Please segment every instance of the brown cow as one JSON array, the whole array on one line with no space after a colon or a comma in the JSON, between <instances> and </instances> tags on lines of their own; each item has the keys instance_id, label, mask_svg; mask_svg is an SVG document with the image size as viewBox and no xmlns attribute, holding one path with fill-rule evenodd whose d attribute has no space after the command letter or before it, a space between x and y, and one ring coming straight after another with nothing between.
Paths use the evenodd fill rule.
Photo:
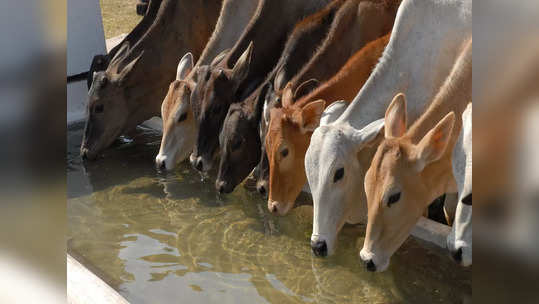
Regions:
<instances>
[{"instance_id":1,"label":"brown cow","mask_svg":"<svg viewBox=\"0 0 539 304\"><path fill-rule=\"evenodd\" d=\"M452 169L452 152L459 136L462 124L462 114L472 97L472 42L471 38L466 41L465 46L446 80L432 102L407 131L407 121L406 100L403 94L397 95L387 109L385 116L385 135L373 158L365 177L364 185L368 204L368 221L364 245L359 255L369 271L383 271L388 267L390 258L406 239L428 205L436 198L445 193L455 193L457 188Z\"/></svg>"},{"instance_id":2,"label":"brown cow","mask_svg":"<svg viewBox=\"0 0 539 304\"><path fill-rule=\"evenodd\" d=\"M206 172L212 168L213 160L219 151L219 142L218 138L226 115L231 104L245 99L259 86L276 64L284 47L288 35L299 20L323 7L330 0L320 0L316 1L304 0L291 1L287 0L262 0L256 12L254 17L238 41L227 56L215 67L211 70L201 105L199 132L196 144L190 161L197 170Z\"/></svg>"},{"instance_id":3,"label":"brown cow","mask_svg":"<svg viewBox=\"0 0 539 304\"><path fill-rule=\"evenodd\" d=\"M326 36L335 14L345 0L332 1L322 10L298 22L288 39L282 54L277 64L264 83L244 101L231 105L224 122L219 140L221 152L218 177L216 181L216 189L221 193L230 193L242 181L248 176L251 171L260 160L263 135L259 132L261 121L262 111L270 82L276 86L280 86L299 70L311 57L320 43Z\"/></svg>"},{"instance_id":4,"label":"brown cow","mask_svg":"<svg viewBox=\"0 0 539 304\"><path fill-rule=\"evenodd\" d=\"M160 106L169 84L174 78L178 54L183 54L190 50L196 56L200 55L213 30L221 5L221 0L203 0L185 1L163 0L154 22L140 40L133 46L123 45L113 58L106 71L96 73L95 80L89 93L88 113L83 141L81 147L81 156L91 159L96 158L99 152L106 148L120 135L128 132L144 121L160 114Z\"/></svg>"},{"instance_id":5,"label":"brown cow","mask_svg":"<svg viewBox=\"0 0 539 304\"><path fill-rule=\"evenodd\" d=\"M325 107L337 100L343 100L351 101L370 75L389 40L390 34L386 35L368 44L354 55L335 76L314 91L295 102L290 83L285 88L283 96L283 107L271 109L269 130L266 139L267 154L269 162L270 174L268 208L271 212L284 215L292 208L296 199L307 180L304 165L304 158L310 142L310 136L318 125Z\"/></svg>"},{"instance_id":6,"label":"brown cow","mask_svg":"<svg viewBox=\"0 0 539 304\"><path fill-rule=\"evenodd\" d=\"M282 97L282 91L286 82L290 81L293 92L306 81L314 78L320 83L324 82L336 74L353 54L357 52L369 42L386 34L392 28L400 0L347 0L341 7L337 13L332 24L328 35L318 48L315 54L293 78L283 82L281 86L274 85L274 91L269 94L270 98L267 102L268 106L266 112L269 120L269 110L274 105L279 104ZM260 163L257 170L260 171L257 183L257 188L260 193L265 193L268 187L269 177L269 169L267 164ZM301 97L310 90L297 91L297 98ZM260 162L267 162L264 156Z\"/></svg>"},{"instance_id":7,"label":"brown cow","mask_svg":"<svg viewBox=\"0 0 539 304\"><path fill-rule=\"evenodd\" d=\"M92 60L89 72L88 71L87 81L88 89L90 89L93 81L94 72L97 72L106 70L111 60L122 47L127 44L127 47L134 46L136 42L140 40L143 35L148 29L154 21L162 1L163 0L152 0L148 7L147 14L144 15L142 19L128 35L117 45L113 48L105 55L96 55Z\"/></svg>"},{"instance_id":8,"label":"brown cow","mask_svg":"<svg viewBox=\"0 0 539 304\"><path fill-rule=\"evenodd\" d=\"M243 31L253 16L258 4L258 0L224 0L220 15L215 29L201 56L193 68L193 56L189 53L183 57L178 66L177 78L170 86L162 105L161 111L163 120L163 134L159 153L156 157L156 167L162 170L171 170L180 162L187 158L192 151L198 134L198 120L194 113L200 113L200 90L205 87L207 74L212 61L218 62L226 54L225 50L234 46Z\"/></svg>"}]
</instances>

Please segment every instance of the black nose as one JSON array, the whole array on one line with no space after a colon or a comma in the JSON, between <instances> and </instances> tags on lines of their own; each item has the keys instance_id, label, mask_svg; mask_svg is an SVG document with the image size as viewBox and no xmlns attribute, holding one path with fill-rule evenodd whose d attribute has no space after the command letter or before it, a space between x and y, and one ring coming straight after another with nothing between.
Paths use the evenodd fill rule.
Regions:
<instances>
[{"instance_id":1,"label":"black nose","mask_svg":"<svg viewBox=\"0 0 539 304\"><path fill-rule=\"evenodd\" d=\"M371 258L370 260L366 261L365 264L367 270L373 272L377 271L376 270L376 266L372 260Z\"/></svg>"},{"instance_id":2,"label":"black nose","mask_svg":"<svg viewBox=\"0 0 539 304\"><path fill-rule=\"evenodd\" d=\"M166 166L164 161L160 161L162 162L159 162L158 167L158 169L165 170L166 170Z\"/></svg>"},{"instance_id":3,"label":"black nose","mask_svg":"<svg viewBox=\"0 0 539 304\"><path fill-rule=\"evenodd\" d=\"M198 159L196 162L195 168L199 171L202 171L203 169L203 163L201 159Z\"/></svg>"},{"instance_id":4,"label":"black nose","mask_svg":"<svg viewBox=\"0 0 539 304\"><path fill-rule=\"evenodd\" d=\"M264 196L266 194L266 190L264 186L259 186L258 188L258 192L262 195Z\"/></svg>"},{"instance_id":5,"label":"black nose","mask_svg":"<svg viewBox=\"0 0 539 304\"><path fill-rule=\"evenodd\" d=\"M276 205L272 205L270 209L271 212L275 214L275 212L276 214L278 210Z\"/></svg>"},{"instance_id":6,"label":"black nose","mask_svg":"<svg viewBox=\"0 0 539 304\"><path fill-rule=\"evenodd\" d=\"M462 248L458 248L457 250L451 253L452 256L454 260L458 263L462 262Z\"/></svg>"},{"instance_id":7,"label":"black nose","mask_svg":"<svg viewBox=\"0 0 539 304\"><path fill-rule=\"evenodd\" d=\"M217 191L221 194L225 193L225 185L224 181L218 181L220 180L216 181L216 187Z\"/></svg>"},{"instance_id":8,"label":"black nose","mask_svg":"<svg viewBox=\"0 0 539 304\"><path fill-rule=\"evenodd\" d=\"M313 252L316 256L324 257L327 256L327 245L325 241L317 241L313 243L311 243L311 247Z\"/></svg>"}]
</instances>

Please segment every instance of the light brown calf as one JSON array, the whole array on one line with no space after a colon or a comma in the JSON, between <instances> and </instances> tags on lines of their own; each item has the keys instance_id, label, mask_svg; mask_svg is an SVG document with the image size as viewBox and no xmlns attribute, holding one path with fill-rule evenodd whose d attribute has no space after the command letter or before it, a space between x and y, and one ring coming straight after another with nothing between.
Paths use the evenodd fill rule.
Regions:
<instances>
[{"instance_id":1,"label":"light brown calf","mask_svg":"<svg viewBox=\"0 0 539 304\"><path fill-rule=\"evenodd\" d=\"M270 172L268 207L271 212L285 215L292 207L303 186L307 181L305 173L304 162L305 154L310 142L310 137L315 128L319 125L320 119L325 108L337 100L352 100L369 76L376 64L389 40L388 34L368 44L349 59L340 71L332 78L315 90L294 103L294 96L290 82L285 88L282 101L283 107L271 109L269 129L266 139L266 149L269 162ZM305 82L297 90L301 90L303 86L307 86L309 82Z\"/></svg>"},{"instance_id":2,"label":"light brown calf","mask_svg":"<svg viewBox=\"0 0 539 304\"><path fill-rule=\"evenodd\" d=\"M436 198L443 194L456 192L456 185L452 172L452 152L459 135L462 123L462 113L471 100L472 70L472 43L470 38L466 43L450 74L429 107L407 131L406 102L403 94L396 95L385 113L385 137L379 146L365 177L365 188L368 205L368 222L365 241L360 256L370 271L383 271L388 267L390 257L405 240L427 206Z\"/></svg>"}]
</instances>

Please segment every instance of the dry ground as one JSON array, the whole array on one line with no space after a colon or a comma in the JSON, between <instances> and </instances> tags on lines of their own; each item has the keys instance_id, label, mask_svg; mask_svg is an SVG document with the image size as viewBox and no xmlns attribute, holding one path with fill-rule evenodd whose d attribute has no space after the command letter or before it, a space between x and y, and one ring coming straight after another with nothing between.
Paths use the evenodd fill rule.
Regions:
<instances>
[{"instance_id":1,"label":"dry ground","mask_svg":"<svg viewBox=\"0 0 539 304\"><path fill-rule=\"evenodd\" d=\"M139 0L100 0L105 36L106 39L116 36L123 33L129 33L143 17L136 15L136 5Z\"/></svg>"}]
</instances>

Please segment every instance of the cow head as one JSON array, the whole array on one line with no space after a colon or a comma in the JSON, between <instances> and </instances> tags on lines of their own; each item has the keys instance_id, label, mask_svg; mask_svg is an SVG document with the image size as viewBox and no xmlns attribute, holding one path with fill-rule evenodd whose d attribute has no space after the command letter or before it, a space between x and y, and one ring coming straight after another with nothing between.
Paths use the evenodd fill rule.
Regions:
<instances>
[{"instance_id":1,"label":"cow head","mask_svg":"<svg viewBox=\"0 0 539 304\"><path fill-rule=\"evenodd\" d=\"M311 134L318 127L325 105L325 101L319 100L308 102L299 106L294 103L295 96L302 86L310 86L312 82L306 82L296 90L295 95L289 82L282 93L282 108L273 108L270 112L270 121L266 141L266 151L269 163L269 180L268 209L273 213L284 215L292 208L306 181L304 170L304 156L310 141Z\"/></svg>"},{"instance_id":2,"label":"cow head","mask_svg":"<svg viewBox=\"0 0 539 304\"><path fill-rule=\"evenodd\" d=\"M191 164L199 171L206 172L210 170L213 164L213 160L217 155L219 151L219 135L230 105L237 100L237 92L241 83L247 76L252 55L253 46L252 41L249 46L231 69L223 67L223 64L217 64L211 71L202 98L200 113L199 132L194 150L190 158Z\"/></svg>"},{"instance_id":3,"label":"cow head","mask_svg":"<svg viewBox=\"0 0 539 304\"><path fill-rule=\"evenodd\" d=\"M429 203L433 201L437 195L432 189L432 181L439 178L428 173L430 165L439 160L444 154L452 133L455 117L453 111L447 115L416 144L412 143L410 138L406 133L406 103L404 95L398 94L387 109L385 117L385 138L379 146L365 177L364 183L368 206L368 221L365 240L360 256L369 271L384 271L389 265L390 258L406 239Z\"/></svg>"},{"instance_id":4,"label":"cow head","mask_svg":"<svg viewBox=\"0 0 539 304\"><path fill-rule=\"evenodd\" d=\"M157 168L164 170L171 170L180 162L187 158L193 148L198 131L196 122L191 105L191 97L192 93L195 89L196 83L194 77L188 76L191 72L193 68L193 57L191 53L187 53L180 61L178 65L176 80L171 83L167 94L162 104L161 110L163 121L163 135L159 152L155 159Z\"/></svg>"},{"instance_id":5,"label":"cow head","mask_svg":"<svg viewBox=\"0 0 539 304\"><path fill-rule=\"evenodd\" d=\"M139 63L144 52L142 52L136 57L123 67L118 61L112 61L109 67L106 71L96 72L90 89L87 108L87 117L83 139L81 147L81 157L89 159L95 159L100 152L111 144L121 134L135 128L142 114L137 106L133 96L129 96L128 92L131 92L128 85L135 76L131 72L135 66ZM116 57L121 55L120 50ZM126 51L127 45L123 51Z\"/></svg>"},{"instance_id":6,"label":"cow head","mask_svg":"<svg viewBox=\"0 0 539 304\"><path fill-rule=\"evenodd\" d=\"M245 179L260 160L260 154L261 146L259 130L259 126L268 85L264 84L260 89L256 91L244 102L231 105L226 118L219 138L221 155L218 177L216 181L216 189L221 193L230 193L239 183Z\"/></svg>"},{"instance_id":7,"label":"cow head","mask_svg":"<svg viewBox=\"0 0 539 304\"><path fill-rule=\"evenodd\" d=\"M337 234L345 223L353 223L364 222L366 218L366 201L364 191L359 187L363 182L364 173L368 167L375 146L381 139L380 131L383 129L384 123L383 119L374 121L360 130L355 129L346 123L335 121L345 111L347 104L343 102L336 102L326 109L319 128L313 133L310 144L305 157L305 166L307 178L313 197L314 216L313 221L313 232L311 238L311 247L316 256L333 255L335 248Z\"/></svg>"}]
</instances>

